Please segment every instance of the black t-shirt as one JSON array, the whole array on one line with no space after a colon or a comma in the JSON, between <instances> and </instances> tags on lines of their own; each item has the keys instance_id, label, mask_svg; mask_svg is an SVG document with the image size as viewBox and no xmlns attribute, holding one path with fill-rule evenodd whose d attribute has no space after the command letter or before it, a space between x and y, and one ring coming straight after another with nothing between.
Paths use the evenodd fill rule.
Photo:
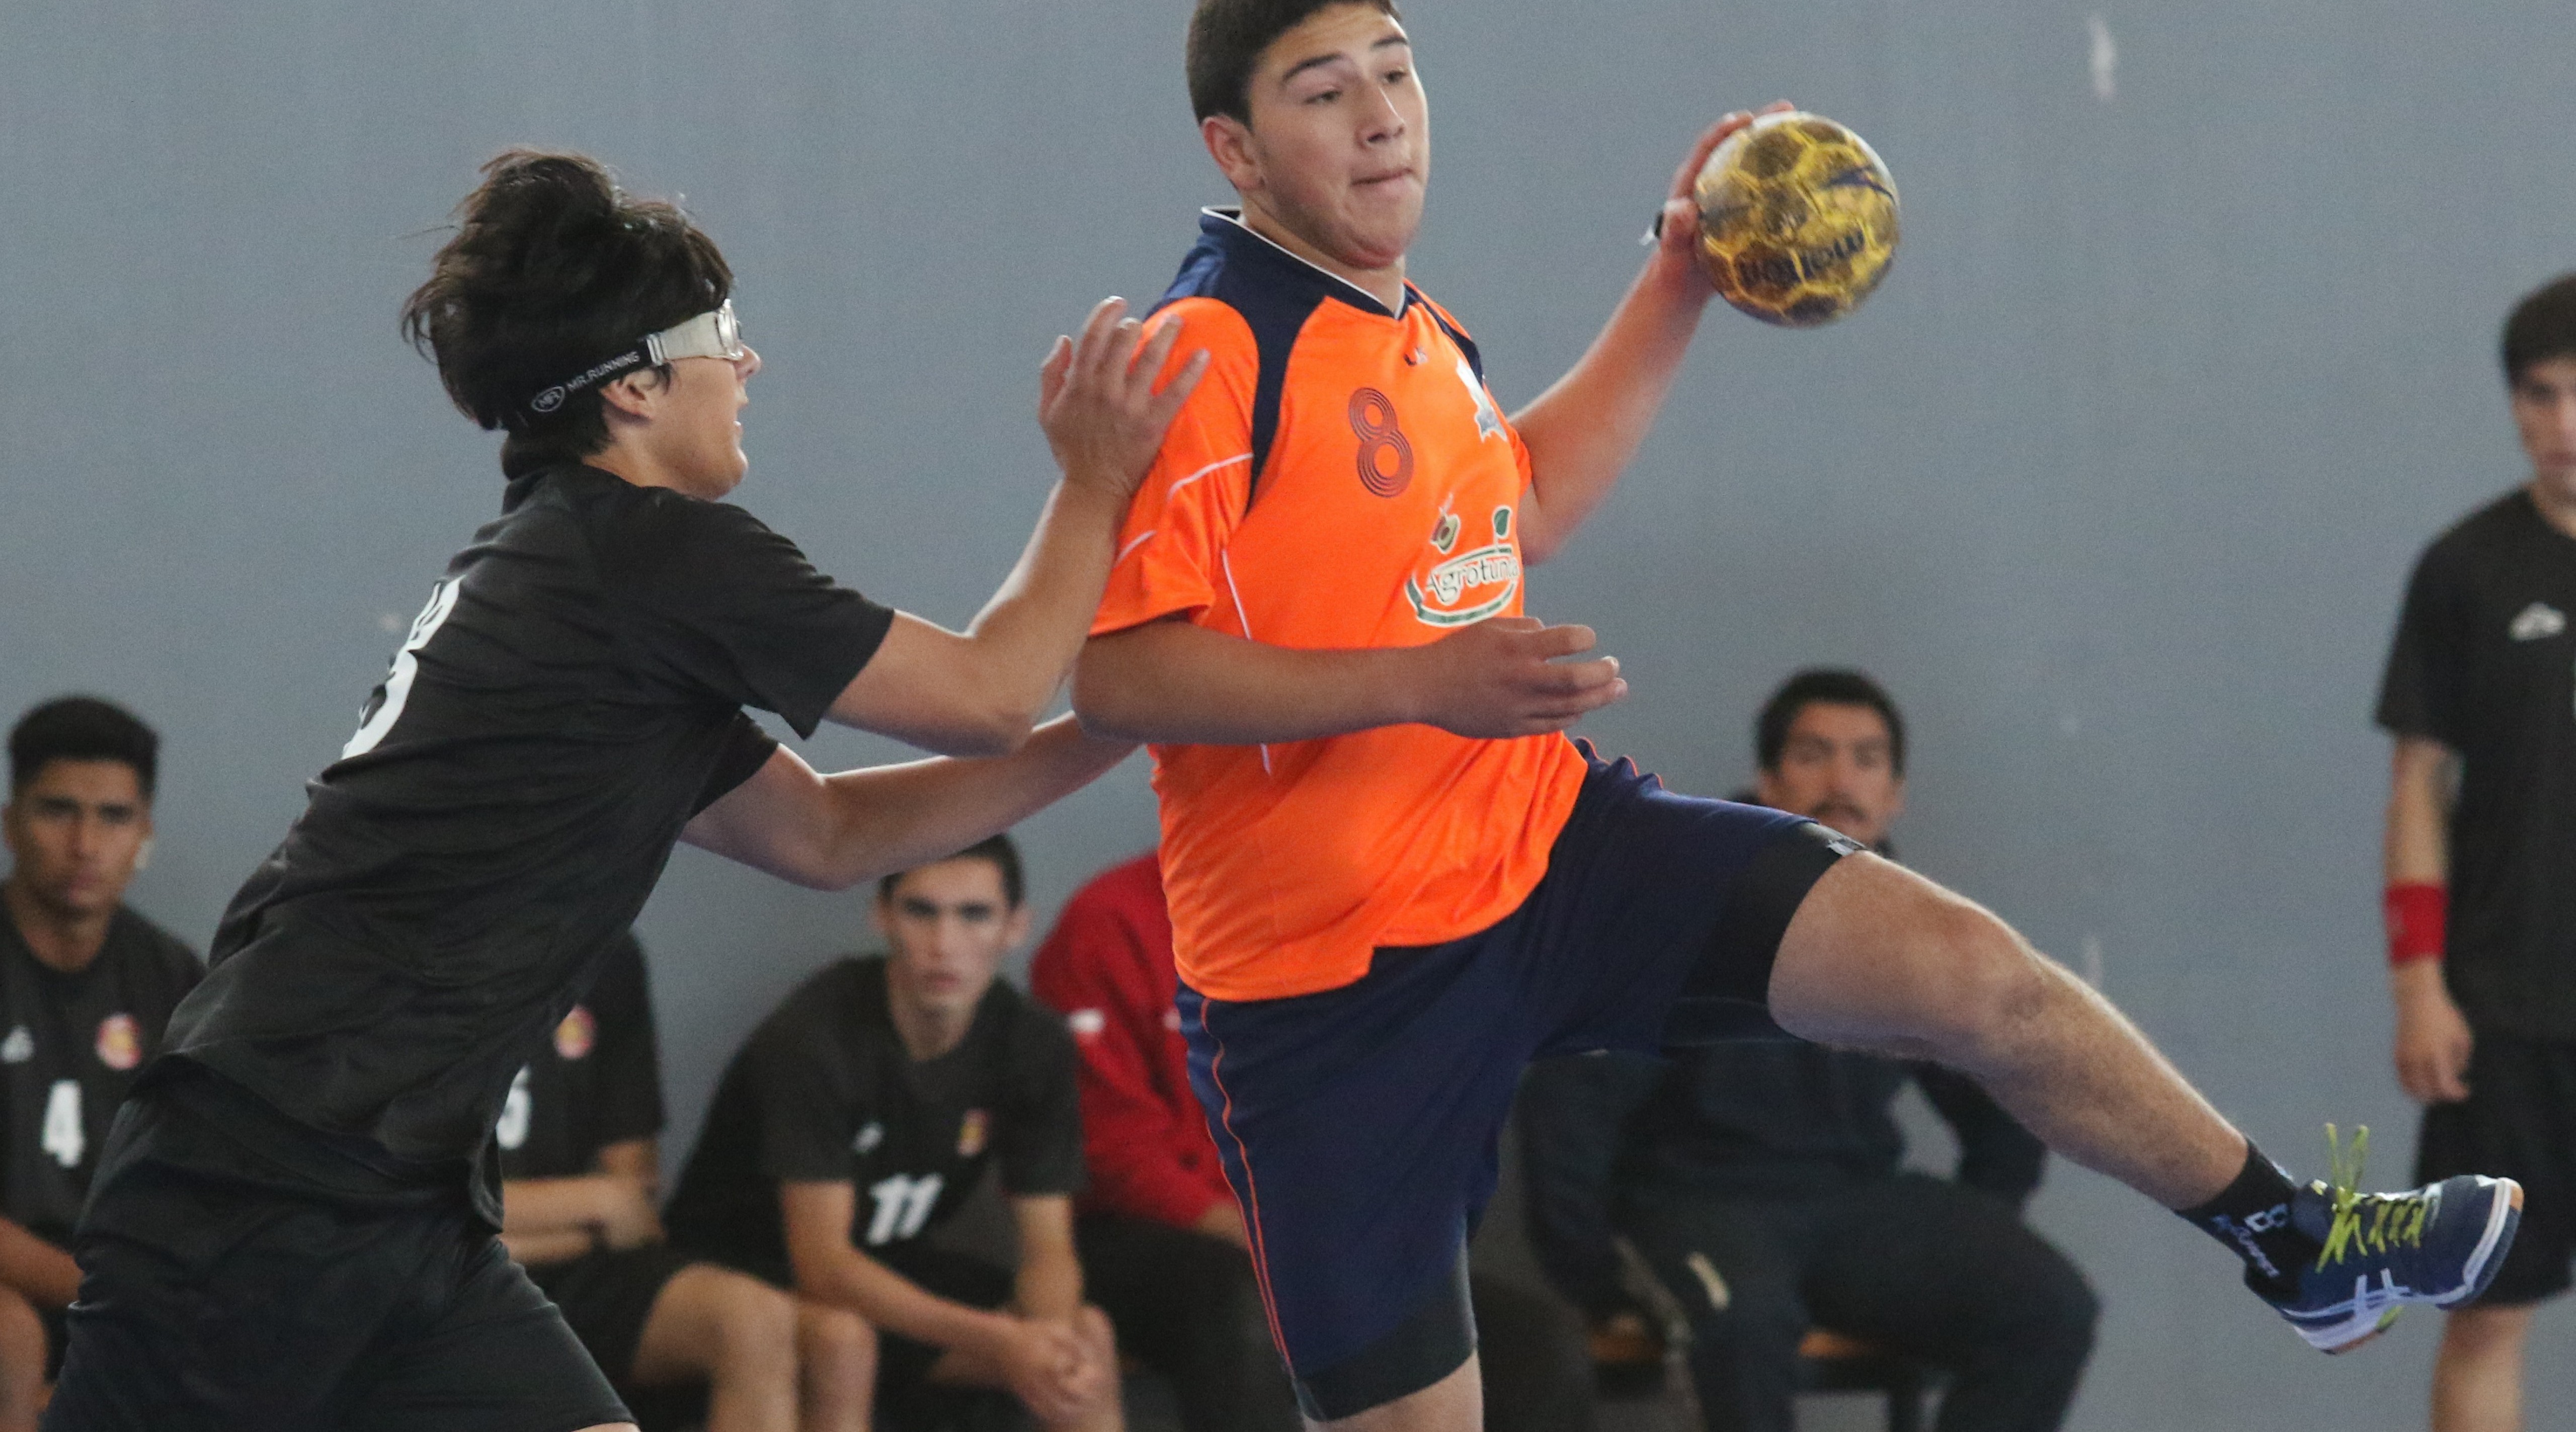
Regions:
<instances>
[{"instance_id":1,"label":"black t-shirt","mask_svg":"<svg viewBox=\"0 0 2576 1432\"><path fill-rule=\"evenodd\" d=\"M594 983L512 1081L493 1135L504 1179L579 1177L598 1172L598 1152L611 1145L657 1136L664 1124L657 1039L651 1011L648 979L641 948L630 934L616 942Z\"/></svg>"},{"instance_id":2,"label":"black t-shirt","mask_svg":"<svg viewBox=\"0 0 2576 1432\"><path fill-rule=\"evenodd\" d=\"M68 1246L114 1112L127 1095L145 1061L159 1049L173 1010L204 974L195 953L140 915L120 905L99 954L78 974L64 974L36 960L11 918L0 912L0 1043L0 1119L5 1119L5 1150L0 1152L0 1214L59 1246Z\"/></svg>"},{"instance_id":3,"label":"black t-shirt","mask_svg":"<svg viewBox=\"0 0 2576 1432\"><path fill-rule=\"evenodd\" d=\"M209 978L175 1013L168 1038L173 1055L212 1069L305 1125L382 1147L397 1175L443 1181L482 1155L510 1082L565 1015L645 901L687 820L757 771L775 747L741 708L766 708L808 734L884 639L893 614L818 574L793 545L738 508L630 484L598 469L570 465L534 470L509 482L502 514L450 563L339 759L308 785L308 809L236 897L217 932ZM496 1170L484 1162L477 1211L497 1221Z\"/></svg>"},{"instance_id":4,"label":"black t-shirt","mask_svg":"<svg viewBox=\"0 0 2576 1432\"><path fill-rule=\"evenodd\" d=\"M1074 1047L1061 1019L999 980L989 989L959 1047L933 1060L913 1061L890 1017L884 959L851 959L832 964L800 987L758 1028L725 1073L664 1221L676 1246L787 1282L789 1275L778 1189L782 1182L850 1182L856 1188L852 1245L871 1254L905 1243L949 1217L968 1198L988 1161L998 1158L1003 1189L1016 1196L1077 1193L1084 1175Z\"/></svg>"},{"instance_id":5,"label":"black t-shirt","mask_svg":"<svg viewBox=\"0 0 2576 1432\"><path fill-rule=\"evenodd\" d=\"M2474 1026L2526 1037L2576 1040L2576 540L2546 523L2526 491L2517 490L2468 517L2431 544L2414 571L2384 678L2376 720L2393 734L2438 740L2461 758L2460 789L2449 823L2451 909L2446 960L2448 983Z\"/></svg>"}]
</instances>

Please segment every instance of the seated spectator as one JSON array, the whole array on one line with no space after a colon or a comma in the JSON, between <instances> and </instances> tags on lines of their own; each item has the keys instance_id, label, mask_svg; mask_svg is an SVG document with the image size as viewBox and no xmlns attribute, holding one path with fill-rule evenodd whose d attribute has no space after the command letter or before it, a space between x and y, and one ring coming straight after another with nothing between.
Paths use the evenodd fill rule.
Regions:
<instances>
[{"instance_id":1,"label":"seated spectator","mask_svg":"<svg viewBox=\"0 0 2576 1432\"><path fill-rule=\"evenodd\" d=\"M1157 859L1150 853L1100 875L1071 899L1031 965L1032 993L1066 1015L1080 1058L1082 1119L1090 1177L1075 1230L1087 1287L1112 1320L1123 1347L1173 1384L1186 1432L1296 1428L1298 1411L1257 1301L1243 1218L1220 1165L1203 1110L1192 1092L1174 998L1178 976ZM1481 1341L1486 1427L1496 1432L1582 1432L1593 1424L1591 1380L1580 1329L1546 1293L1478 1272L1471 1276L1471 1299Z\"/></svg>"},{"instance_id":2,"label":"seated spectator","mask_svg":"<svg viewBox=\"0 0 2576 1432\"><path fill-rule=\"evenodd\" d=\"M1019 855L1000 835L952 858L884 879L873 908L889 954L840 960L806 982L757 1029L725 1073L667 1216L676 1241L825 1304L854 1311L879 1330L878 1426L921 1429L991 1414L990 1388L1012 1394L1044 1427L1095 1431L1123 1426L1117 1353L1108 1319L1083 1301L1083 1276L1074 1250L1072 1200L1084 1174L1073 1051L1062 1021L995 978L1001 960L1028 932ZM1016 1270L934 1245L924 1236L957 1211L995 1160L1018 1227Z\"/></svg>"},{"instance_id":3,"label":"seated spectator","mask_svg":"<svg viewBox=\"0 0 2576 1432\"><path fill-rule=\"evenodd\" d=\"M659 1176L657 1137L664 1123L657 1044L643 954L631 935L614 948L587 995L571 1009L513 1083L495 1130L504 1182L504 1240L624 1398L650 1408L655 1390L704 1386L707 1432L866 1432L876 1356L873 1332L856 1314L807 1302L740 1272L686 1257L667 1246L655 1207Z\"/></svg>"},{"instance_id":4,"label":"seated spectator","mask_svg":"<svg viewBox=\"0 0 2576 1432\"><path fill-rule=\"evenodd\" d=\"M173 1008L203 975L199 960L188 948L121 902L128 885L149 856L158 737L133 715L105 701L69 696L31 709L10 733L10 796L0 821L12 862L0 899L0 1107L8 1141L0 1156L0 1432L32 1432L62 1354L65 1312L76 1296L80 1273L67 1249L113 1114L146 1061L157 1051Z\"/></svg>"},{"instance_id":5,"label":"seated spectator","mask_svg":"<svg viewBox=\"0 0 2576 1432\"><path fill-rule=\"evenodd\" d=\"M1798 1345L1814 1325L1950 1368L1956 1379L1940 1413L1943 1432L2035 1432L2060 1426L2091 1348L2096 1302L2078 1270L2017 1217L2040 1177L2043 1147L1968 1079L1947 1070L1781 1040L1677 1051L1672 1060L1606 1055L1553 1061L1533 1068L1522 1091L1523 1150L1533 1242L1558 1285L1603 1327L1623 1310L1613 1233L1625 1233L1690 1320L1690 1369L1710 1432L1783 1432L1792 1426ZM1757 727L1760 803L1812 816L1887 855L1889 828L1903 807L1906 746L1901 713L1877 683L1854 671L1804 671L1766 704ZM1904 1144L1890 1105L1910 1078L1956 1130L1962 1154L1954 1181L1899 1172Z\"/></svg>"}]
</instances>

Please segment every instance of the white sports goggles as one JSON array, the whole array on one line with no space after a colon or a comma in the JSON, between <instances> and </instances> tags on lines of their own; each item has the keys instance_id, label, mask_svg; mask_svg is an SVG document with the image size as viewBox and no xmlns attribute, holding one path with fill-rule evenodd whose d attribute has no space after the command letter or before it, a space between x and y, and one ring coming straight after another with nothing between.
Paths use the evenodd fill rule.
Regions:
<instances>
[{"instance_id":1,"label":"white sports goggles","mask_svg":"<svg viewBox=\"0 0 2576 1432\"><path fill-rule=\"evenodd\" d=\"M556 412L572 395L638 367L657 367L682 358L703 357L739 361L747 351L742 342L739 321L729 299L715 309L644 337L628 350L593 365L577 376L538 392L527 402L527 412L540 417Z\"/></svg>"}]
</instances>

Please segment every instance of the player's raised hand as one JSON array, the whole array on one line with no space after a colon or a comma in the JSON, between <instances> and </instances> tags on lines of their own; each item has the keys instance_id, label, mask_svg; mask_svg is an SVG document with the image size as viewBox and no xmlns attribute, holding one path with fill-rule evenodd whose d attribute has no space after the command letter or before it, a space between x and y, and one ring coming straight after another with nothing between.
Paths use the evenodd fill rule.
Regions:
<instances>
[{"instance_id":1,"label":"player's raised hand","mask_svg":"<svg viewBox=\"0 0 2576 1432\"><path fill-rule=\"evenodd\" d=\"M1792 111L1796 106L1782 99L1755 111L1733 111L1723 116L1700 136L1689 156L1677 170L1667 196L1655 235L1662 252L1688 258L1698 236L1698 210L1694 194L1696 179L1718 147L1762 115Z\"/></svg>"},{"instance_id":2,"label":"player's raised hand","mask_svg":"<svg viewBox=\"0 0 2576 1432\"><path fill-rule=\"evenodd\" d=\"M1184 328L1178 320L1161 322L1148 337L1143 323L1126 316L1125 301L1113 296L1095 307L1078 338L1058 337L1042 367L1039 417L1057 461L1068 482L1100 488L1121 499L1131 495L1151 465L1169 425L1207 368L1209 353L1199 349L1158 390L1156 385Z\"/></svg>"},{"instance_id":3,"label":"player's raised hand","mask_svg":"<svg viewBox=\"0 0 2576 1432\"><path fill-rule=\"evenodd\" d=\"M1507 738L1565 730L1586 714L1623 698L1628 692L1615 657L1568 661L1596 646L1596 633L1581 625L1550 626L1529 617L1501 617L1468 627L1427 646L1414 648L1418 719L1466 738Z\"/></svg>"}]
</instances>

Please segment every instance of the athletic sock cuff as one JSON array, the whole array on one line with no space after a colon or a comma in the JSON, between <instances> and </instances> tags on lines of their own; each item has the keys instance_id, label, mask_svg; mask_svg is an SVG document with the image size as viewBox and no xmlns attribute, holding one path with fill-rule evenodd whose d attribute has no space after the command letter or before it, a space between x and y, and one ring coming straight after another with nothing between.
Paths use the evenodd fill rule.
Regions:
<instances>
[{"instance_id":1,"label":"athletic sock cuff","mask_svg":"<svg viewBox=\"0 0 2576 1432\"><path fill-rule=\"evenodd\" d=\"M2316 1243L2292 1224L2291 1203L2298 1188L2286 1172L2263 1155L2249 1140L2245 1165L2226 1189L2209 1201L2178 1213L2237 1254L2246 1264L2248 1282L2258 1288L2295 1287L2299 1265L2318 1250Z\"/></svg>"}]
</instances>

